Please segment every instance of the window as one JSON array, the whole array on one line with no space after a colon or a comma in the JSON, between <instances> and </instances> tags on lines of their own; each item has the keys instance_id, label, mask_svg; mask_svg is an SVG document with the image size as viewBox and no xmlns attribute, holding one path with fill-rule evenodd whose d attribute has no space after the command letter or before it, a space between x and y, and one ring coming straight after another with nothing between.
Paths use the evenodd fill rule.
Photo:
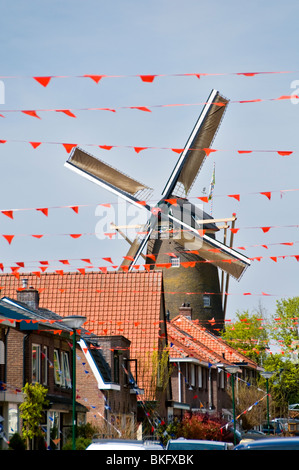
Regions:
<instances>
[{"instance_id":1,"label":"window","mask_svg":"<svg viewBox=\"0 0 299 470\"><path fill-rule=\"evenodd\" d=\"M41 365L42 375L43 385L47 385L48 383L48 348L47 346L43 346L43 348L41 356Z\"/></svg>"},{"instance_id":2,"label":"window","mask_svg":"<svg viewBox=\"0 0 299 470\"><path fill-rule=\"evenodd\" d=\"M202 388L203 384L203 380L201 379L203 379L202 368L200 365L198 368L198 387L201 388Z\"/></svg>"},{"instance_id":3,"label":"window","mask_svg":"<svg viewBox=\"0 0 299 470\"><path fill-rule=\"evenodd\" d=\"M5 349L4 342L2 341L0 341L0 364L5 364Z\"/></svg>"},{"instance_id":4,"label":"window","mask_svg":"<svg viewBox=\"0 0 299 470\"><path fill-rule=\"evenodd\" d=\"M41 346L38 344L32 344L32 352L31 356L32 362L32 383L40 382L41 376L41 361L40 363L41 355Z\"/></svg>"},{"instance_id":5,"label":"window","mask_svg":"<svg viewBox=\"0 0 299 470\"><path fill-rule=\"evenodd\" d=\"M211 299L209 294L204 294L203 297L203 304L205 308L207 307L211 307Z\"/></svg>"},{"instance_id":6,"label":"window","mask_svg":"<svg viewBox=\"0 0 299 470\"><path fill-rule=\"evenodd\" d=\"M172 257L170 258L171 266L174 267L180 267L180 258L178 257Z\"/></svg>"},{"instance_id":7,"label":"window","mask_svg":"<svg viewBox=\"0 0 299 470\"><path fill-rule=\"evenodd\" d=\"M70 388L72 387L71 380L69 362L68 353L66 352L61 352L61 383L62 387L66 388Z\"/></svg>"},{"instance_id":8,"label":"window","mask_svg":"<svg viewBox=\"0 0 299 470\"><path fill-rule=\"evenodd\" d=\"M55 349L54 352L54 380L56 385L61 385L62 382L60 364L59 353L57 349Z\"/></svg>"},{"instance_id":9,"label":"window","mask_svg":"<svg viewBox=\"0 0 299 470\"><path fill-rule=\"evenodd\" d=\"M191 386L195 386L195 366L196 365L192 364L190 366L190 384Z\"/></svg>"},{"instance_id":10,"label":"window","mask_svg":"<svg viewBox=\"0 0 299 470\"><path fill-rule=\"evenodd\" d=\"M116 350L113 351L113 356L114 374L114 381L115 383L119 383L119 352Z\"/></svg>"}]
</instances>

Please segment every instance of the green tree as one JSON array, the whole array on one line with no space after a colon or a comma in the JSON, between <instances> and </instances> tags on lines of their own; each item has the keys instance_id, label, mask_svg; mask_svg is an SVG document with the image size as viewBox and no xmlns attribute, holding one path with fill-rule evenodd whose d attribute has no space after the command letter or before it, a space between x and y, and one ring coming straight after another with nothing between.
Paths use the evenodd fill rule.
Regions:
<instances>
[{"instance_id":1,"label":"green tree","mask_svg":"<svg viewBox=\"0 0 299 470\"><path fill-rule=\"evenodd\" d=\"M298 352L299 338L298 334L299 308L299 297L292 297L294 298L283 299L276 302L276 313L272 317L270 332L272 338L276 343L280 345L283 354L285 354L288 358L296 354L298 359Z\"/></svg>"},{"instance_id":2,"label":"green tree","mask_svg":"<svg viewBox=\"0 0 299 470\"><path fill-rule=\"evenodd\" d=\"M226 342L246 356L257 363L262 364L266 356L266 352L269 341L268 329L265 327L263 314L259 312L250 314L248 311L240 312L236 312L236 321L226 327L225 331L222 332L222 337Z\"/></svg>"},{"instance_id":3,"label":"green tree","mask_svg":"<svg viewBox=\"0 0 299 470\"><path fill-rule=\"evenodd\" d=\"M42 421L43 417L43 412L45 408L48 404L46 397L48 390L39 383L32 384L26 383L22 390L24 397L24 402L20 405L21 417L23 420L22 436L26 439L28 449L33 445L34 439L42 437L42 431L40 425Z\"/></svg>"}]
</instances>

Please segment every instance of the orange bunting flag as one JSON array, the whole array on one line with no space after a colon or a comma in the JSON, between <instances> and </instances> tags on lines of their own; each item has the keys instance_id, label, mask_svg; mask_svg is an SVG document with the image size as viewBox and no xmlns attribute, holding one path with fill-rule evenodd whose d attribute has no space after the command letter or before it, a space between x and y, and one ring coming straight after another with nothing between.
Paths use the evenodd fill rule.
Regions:
<instances>
[{"instance_id":1,"label":"orange bunting flag","mask_svg":"<svg viewBox=\"0 0 299 470\"><path fill-rule=\"evenodd\" d=\"M85 269L83 268L79 268L78 271L83 275L85 275Z\"/></svg>"},{"instance_id":2,"label":"orange bunting flag","mask_svg":"<svg viewBox=\"0 0 299 470\"><path fill-rule=\"evenodd\" d=\"M209 148L203 148L204 152L205 151L207 157L208 155L209 157L210 153L214 152L218 151L217 150Z\"/></svg>"},{"instance_id":3,"label":"orange bunting flag","mask_svg":"<svg viewBox=\"0 0 299 470\"><path fill-rule=\"evenodd\" d=\"M172 148L171 150L174 152L179 154L183 152L182 151L185 149L177 148Z\"/></svg>"},{"instance_id":4,"label":"orange bunting flag","mask_svg":"<svg viewBox=\"0 0 299 470\"><path fill-rule=\"evenodd\" d=\"M94 82L98 84L100 80L104 77L106 76L104 75L84 75L84 77L86 77L91 78Z\"/></svg>"},{"instance_id":5,"label":"orange bunting flag","mask_svg":"<svg viewBox=\"0 0 299 470\"><path fill-rule=\"evenodd\" d=\"M135 152L138 153L139 153L143 150L147 149L147 147L134 147Z\"/></svg>"},{"instance_id":6,"label":"orange bunting flag","mask_svg":"<svg viewBox=\"0 0 299 470\"><path fill-rule=\"evenodd\" d=\"M99 267L100 271L104 273L104 274L107 273L107 267Z\"/></svg>"},{"instance_id":7,"label":"orange bunting flag","mask_svg":"<svg viewBox=\"0 0 299 470\"><path fill-rule=\"evenodd\" d=\"M100 148L106 150L110 150L114 147L113 146L103 145L99 145Z\"/></svg>"},{"instance_id":8,"label":"orange bunting flag","mask_svg":"<svg viewBox=\"0 0 299 470\"><path fill-rule=\"evenodd\" d=\"M196 197L199 199L204 202L208 203L209 201L208 197L206 196L202 196L204 197Z\"/></svg>"},{"instance_id":9,"label":"orange bunting flag","mask_svg":"<svg viewBox=\"0 0 299 470\"><path fill-rule=\"evenodd\" d=\"M113 263L113 262L111 258L109 257L107 258L102 258L102 259L111 263L112 265Z\"/></svg>"},{"instance_id":10,"label":"orange bunting flag","mask_svg":"<svg viewBox=\"0 0 299 470\"><path fill-rule=\"evenodd\" d=\"M68 116L75 118L77 117L69 110L65 109L64 110L60 109L62 110L56 110L56 112L61 112L67 115Z\"/></svg>"},{"instance_id":11,"label":"orange bunting flag","mask_svg":"<svg viewBox=\"0 0 299 470\"><path fill-rule=\"evenodd\" d=\"M59 260L62 264L69 265L70 264L68 260Z\"/></svg>"},{"instance_id":12,"label":"orange bunting flag","mask_svg":"<svg viewBox=\"0 0 299 470\"><path fill-rule=\"evenodd\" d=\"M37 238L39 239L43 237L43 235L33 234L32 237Z\"/></svg>"},{"instance_id":13,"label":"orange bunting flag","mask_svg":"<svg viewBox=\"0 0 299 470\"><path fill-rule=\"evenodd\" d=\"M29 142L32 146L34 149L35 149L41 145L41 142Z\"/></svg>"},{"instance_id":14,"label":"orange bunting flag","mask_svg":"<svg viewBox=\"0 0 299 470\"><path fill-rule=\"evenodd\" d=\"M290 151L277 151L277 153L281 156L287 156L292 154L294 152Z\"/></svg>"},{"instance_id":15,"label":"orange bunting flag","mask_svg":"<svg viewBox=\"0 0 299 470\"><path fill-rule=\"evenodd\" d=\"M261 192L260 194L265 195L270 201L271 197L271 192Z\"/></svg>"},{"instance_id":16,"label":"orange bunting flag","mask_svg":"<svg viewBox=\"0 0 299 470\"><path fill-rule=\"evenodd\" d=\"M261 227L262 231L265 233L267 233L270 229L272 227Z\"/></svg>"},{"instance_id":17,"label":"orange bunting flag","mask_svg":"<svg viewBox=\"0 0 299 470\"><path fill-rule=\"evenodd\" d=\"M23 113L30 116L35 117L39 119L42 119L37 115L36 111L32 110L26 110L28 111L22 110Z\"/></svg>"},{"instance_id":18,"label":"orange bunting flag","mask_svg":"<svg viewBox=\"0 0 299 470\"><path fill-rule=\"evenodd\" d=\"M77 146L77 144L74 144L64 143L62 144L65 149L68 152L66 153L70 153L73 148Z\"/></svg>"},{"instance_id":19,"label":"orange bunting flag","mask_svg":"<svg viewBox=\"0 0 299 470\"><path fill-rule=\"evenodd\" d=\"M3 235L3 237L7 240L10 245L14 237L14 235Z\"/></svg>"},{"instance_id":20,"label":"orange bunting flag","mask_svg":"<svg viewBox=\"0 0 299 470\"><path fill-rule=\"evenodd\" d=\"M75 239L80 237L83 235L81 234L70 234L71 237Z\"/></svg>"},{"instance_id":21,"label":"orange bunting flag","mask_svg":"<svg viewBox=\"0 0 299 470\"><path fill-rule=\"evenodd\" d=\"M78 206L71 206L71 208L74 212L78 214L79 208Z\"/></svg>"},{"instance_id":22,"label":"orange bunting flag","mask_svg":"<svg viewBox=\"0 0 299 470\"><path fill-rule=\"evenodd\" d=\"M4 213L3 214L12 219L13 219L13 212L12 210L4 211L6 210L0 212Z\"/></svg>"},{"instance_id":23,"label":"orange bunting flag","mask_svg":"<svg viewBox=\"0 0 299 470\"><path fill-rule=\"evenodd\" d=\"M157 75L140 75L140 77L143 82L152 83L154 80L156 76Z\"/></svg>"},{"instance_id":24,"label":"orange bunting flag","mask_svg":"<svg viewBox=\"0 0 299 470\"><path fill-rule=\"evenodd\" d=\"M234 198L239 201L240 201L240 194L234 194L232 195L228 195L228 197Z\"/></svg>"},{"instance_id":25,"label":"orange bunting flag","mask_svg":"<svg viewBox=\"0 0 299 470\"><path fill-rule=\"evenodd\" d=\"M46 216L48 216L48 208L37 208L36 210L41 212Z\"/></svg>"},{"instance_id":26,"label":"orange bunting flag","mask_svg":"<svg viewBox=\"0 0 299 470\"><path fill-rule=\"evenodd\" d=\"M48 85L52 77L51 76L45 77L46 76L42 77L33 77L38 83L45 87Z\"/></svg>"}]
</instances>

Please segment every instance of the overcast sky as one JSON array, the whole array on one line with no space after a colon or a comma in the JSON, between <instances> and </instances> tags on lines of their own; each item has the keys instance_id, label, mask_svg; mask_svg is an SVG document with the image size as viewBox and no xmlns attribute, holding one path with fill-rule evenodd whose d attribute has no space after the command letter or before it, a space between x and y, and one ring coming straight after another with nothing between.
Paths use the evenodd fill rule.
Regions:
<instances>
[{"instance_id":1,"label":"overcast sky","mask_svg":"<svg viewBox=\"0 0 299 470\"><path fill-rule=\"evenodd\" d=\"M26 264L20 271L39 270L41 260L49 260L49 271L69 268L58 261L68 259L72 270L88 265L80 259L91 259L94 269L109 265L103 258L110 257L117 266L127 251L126 241L107 237L102 241L95 235L102 204L111 203L107 216L117 222L126 209L114 196L66 169L64 165L68 155L61 143L75 143L94 155L153 188L153 201L158 199L179 155L169 149L183 147L211 90L218 90L231 101L212 147L218 151L210 154L189 195L193 203L208 189L215 163L216 179L212 211L214 218L230 217L235 211L239 230L233 244L249 257L262 257L260 261L255 260L240 281L230 280L227 319L232 318L237 310L254 309L261 305L270 313L274 313L277 299L298 295L298 263L293 255L299 255L298 210L298 119L299 105L296 100L275 98L299 93L298 41L298 1L263 2L178 0L136 1L69 0L45 2L16 0L2 2L0 21L0 81L0 142L1 172L1 210L22 209L14 211L12 219L0 213L1 234L15 235L10 245L4 237L0 238L1 261L8 273L19 261ZM53 76L46 88L34 80L34 76ZM157 75L152 83L144 83L139 76L144 74ZM107 75L97 83L82 75ZM254 72L290 72L247 76L237 74ZM21 110L36 110L40 119L24 114ZM52 110L71 109L76 118ZM47 217L35 208L50 208ZM112 145L112 150L102 150L98 145ZM289 156L281 156L276 151L292 151ZM79 205L79 214L66 207ZM152 147L137 153L133 147ZM43 142L35 150L29 142ZM150 112L130 108L147 106ZM253 150L248 154L239 154L237 150ZM270 200L260 192L271 191ZM116 111L94 110L90 108L108 108ZM227 195L240 194L240 201ZM77 240L68 235L82 233ZM239 102L257 99L263 101L248 103ZM31 234L45 234L40 240ZM261 227L272 227L265 234ZM188 74L207 74L199 78Z\"/></svg>"}]
</instances>

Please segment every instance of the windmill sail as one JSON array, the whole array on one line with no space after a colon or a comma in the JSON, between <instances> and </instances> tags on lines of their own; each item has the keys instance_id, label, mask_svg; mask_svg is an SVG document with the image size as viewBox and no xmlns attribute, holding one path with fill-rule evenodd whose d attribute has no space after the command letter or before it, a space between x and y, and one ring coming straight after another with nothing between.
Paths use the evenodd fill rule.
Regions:
<instances>
[{"instance_id":1,"label":"windmill sail","mask_svg":"<svg viewBox=\"0 0 299 470\"><path fill-rule=\"evenodd\" d=\"M205 234L201 236L198 231L201 227L195 222L191 225L184 223L169 213L169 218L173 220L174 225L179 228L184 226L176 240L185 250L197 250L200 257L207 261L212 263L230 275L239 280L246 269L251 264L249 259L245 256L215 239Z\"/></svg>"},{"instance_id":2,"label":"windmill sail","mask_svg":"<svg viewBox=\"0 0 299 470\"><path fill-rule=\"evenodd\" d=\"M71 154L65 165L69 168L108 190L132 203L136 203L141 202L139 198L143 190L151 191L151 188L137 181L91 155L81 149L76 147Z\"/></svg>"},{"instance_id":3,"label":"windmill sail","mask_svg":"<svg viewBox=\"0 0 299 470\"><path fill-rule=\"evenodd\" d=\"M206 157L206 153L204 149L209 149L213 141L227 106L228 100L222 97L217 90L213 90L210 95L204 107L180 157L162 193L164 198L168 198L173 194L179 195L176 187L179 182L183 185L186 195L188 194Z\"/></svg>"}]
</instances>

